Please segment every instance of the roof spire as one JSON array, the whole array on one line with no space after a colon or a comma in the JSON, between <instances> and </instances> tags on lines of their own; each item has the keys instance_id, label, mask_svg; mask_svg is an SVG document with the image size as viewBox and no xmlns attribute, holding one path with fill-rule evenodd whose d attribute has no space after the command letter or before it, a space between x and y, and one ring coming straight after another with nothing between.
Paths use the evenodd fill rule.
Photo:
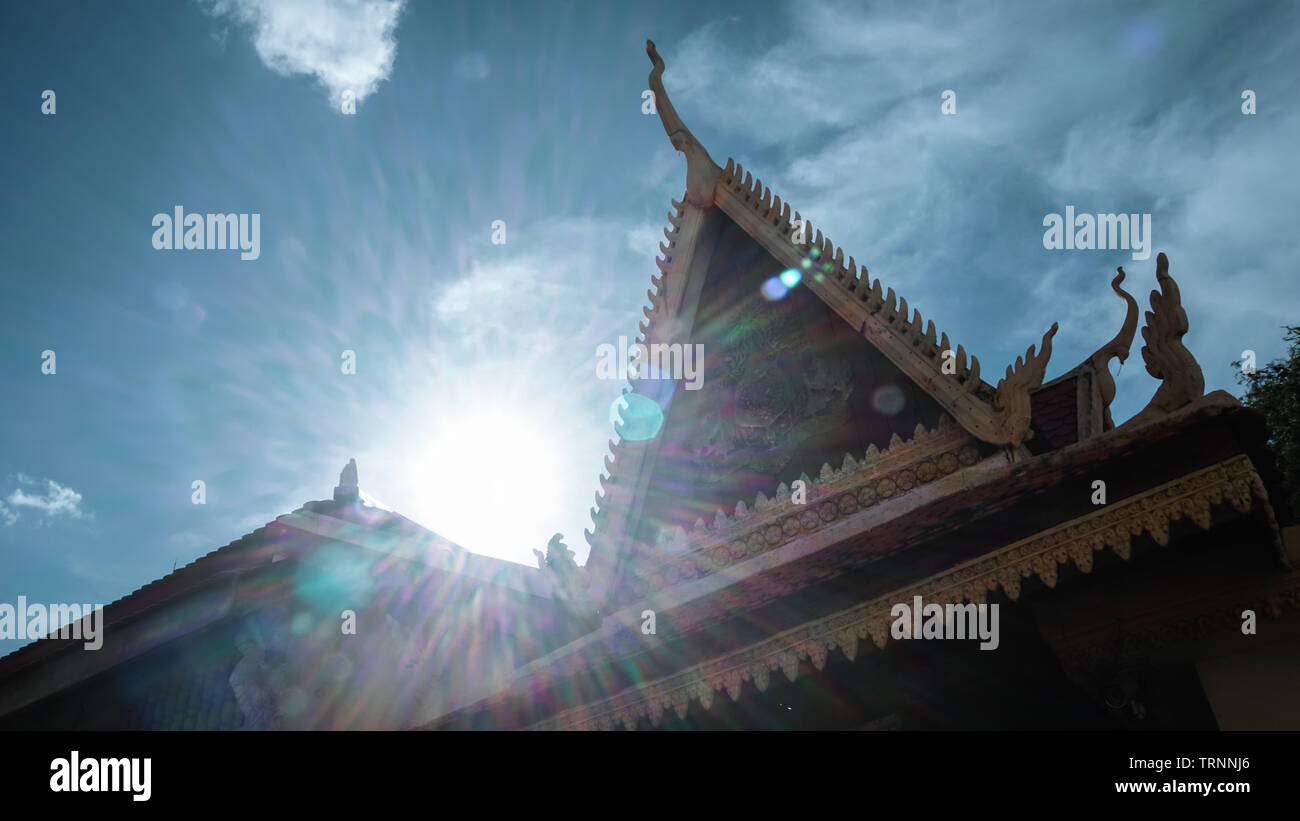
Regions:
<instances>
[{"instance_id":1,"label":"roof spire","mask_svg":"<svg viewBox=\"0 0 1300 821\"><path fill-rule=\"evenodd\" d=\"M338 501L353 500L359 498L358 473L355 458L351 458L341 472L339 478L339 484L334 489L334 499Z\"/></svg>"},{"instance_id":2,"label":"roof spire","mask_svg":"<svg viewBox=\"0 0 1300 821\"><path fill-rule=\"evenodd\" d=\"M1113 429L1114 425L1110 405L1116 394L1116 386L1109 369L1109 360L1117 357L1122 365L1128 358L1137 329L1139 310L1137 302L1132 295L1119 286L1127 276L1120 266L1116 276L1111 283L1112 290L1125 301L1127 306L1126 317L1120 330L1111 341L1099 349L1087 361L1093 366L1094 378L1098 384L1103 416L1103 431Z\"/></svg>"},{"instance_id":3,"label":"roof spire","mask_svg":"<svg viewBox=\"0 0 1300 821\"><path fill-rule=\"evenodd\" d=\"M720 168L681 120L671 102L661 79L665 65L652 40L646 40L646 51L653 64L649 77L650 88L654 95L654 103L666 133L675 148L685 154L688 164L686 202L704 209L711 208L714 203L714 189L721 172Z\"/></svg>"}]
</instances>

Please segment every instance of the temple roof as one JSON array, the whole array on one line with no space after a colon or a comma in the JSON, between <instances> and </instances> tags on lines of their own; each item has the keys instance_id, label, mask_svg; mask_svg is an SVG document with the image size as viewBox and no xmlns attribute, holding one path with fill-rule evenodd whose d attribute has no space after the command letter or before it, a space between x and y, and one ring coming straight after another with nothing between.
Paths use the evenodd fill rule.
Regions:
<instances>
[{"instance_id":1,"label":"temple roof","mask_svg":"<svg viewBox=\"0 0 1300 821\"><path fill-rule=\"evenodd\" d=\"M1056 324L1043 335L1040 351L1031 346L994 386L982 380L980 361L929 322L901 296L861 266L774 193L732 159L720 168L679 116L663 84L664 63L652 41L647 41L647 53L653 65L649 78L657 112L669 140L687 159L686 192L674 206L656 264L661 272L652 278L638 344L692 343L700 333L698 311L719 236L721 213L781 266L806 272L800 283L848 327L961 427L983 443L1009 446L1028 456L1022 444L1036 435L1030 426L1031 393L1042 384ZM658 453L658 445L629 447L626 441L614 441L606 461L607 473L593 513L596 528L587 535L593 547L588 565L596 584L597 600L612 587L635 530ZM934 418L916 420L932 427Z\"/></svg>"},{"instance_id":2,"label":"temple roof","mask_svg":"<svg viewBox=\"0 0 1300 821\"><path fill-rule=\"evenodd\" d=\"M1110 358L1126 359L1137 326L1137 302L1119 286L1125 275L1121 268L1111 287L1128 306L1125 321L1118 334L1084 362L1043 386L1056 323L1043 334L1040 346L1030 346L993 386L981 378L981 363L906 301L812 225L801 214L732 159L720 168L677 113L663 84L664 61L650 40L646 50L653 66L648 79L665 133L687 160L686 190L681 201L674 200L649 297L637 342L646 345L695 342L709 331L700 327L702 305L726 298L737 311L743 297L729 296L731 282L706 283L721 257L737 252L723 221L738 228L778 266L805 272L799 283L877 354L970 436L982 455L1003 447L1010 462L1098 435L1114 427L1108 408L1116 390L1107 366ZM662 497L683 492L680 464L666 477L663 435L650 442L625 442L620 432L611 445L593 512L594 530L588 533L593 598L600 606L616 604L615 588L625 582L636 553L656 552L642 519L665 518ZM1185 327L1164 254L1158 255L1157 278L1171 293L1164 310L1153 293L1155 350L1170 349L1148 370L1159 379L1197 366L1187 363L1175 336ZM1161 413L1177 407L1202 393L1191 375L1162 389ZM706 420L694 398L674 398L678 416L688 408ZM925 430L935 428L936 418L928 411L912 421ZM743 493L725 505L741 519L746 503ZM680 458L681 442L668 444L668 460ZM696 531L714 517L706 512ZM804 362L817 363L815 351ZM687 488L698 505L700 496ZM645 384L633 380L633 391Z\"/></svg>"},{"instance_id":3,"label":"temple roof","mask_svg":"<svg viewBox=\"0 0 1300 821\"><path fill-rule=\"evenodd\" d=\"M806 507L778 497L745 518L689 537L699 552L681 555L669 582L607 615L600 629L518 669L509 688L429 724L431 728L475 726L480 716L504 726L556 728L634 727L644 717L654 724L668 707L684 716L692 700L707 708L718 690L736 700L746 680L762 690L779 669L792 681L805 657L818 671L836 647L851 661L861 649L887 646L891 604L920 594L927 600L984 602L991 593L1018 600L1022 583L1040 593L1090 573L1108 552L1127 564L1132 549L1159 550L1176 534L1244 526L1245 517L1277 536L1273 505L1278 477L1266 450L1263 418L1219 391L1163 415L1012 464L1003 451L981 460L958 447L951 465L939 465L963 432L950 428L895 445L868 464L850 463L815 482ZM1096 475L1107 475L1114 496L1100 508L1090 501L1088 487ZM764 609L766 605L802 596L802 610ZM657 632L649 637L640 628L647 612L656 613ZM1288 562L1279 539L1274 545L1279 563Z\"/></svg>"},{"instance_id":4,"label":"temple roof","mask_svg":"<svg viewBox=\"0 0 1300 821\"><path fill-rule=\"evenodd\" d=\"M415 577L461 579L476 589L491 589L508 596L521 596L545 605L554 597L554 585L534 568L473 553L397 513L371 504L358 483L355 461L350 461L343 471L333 499L310 502L104 606L102 630L107 642L99 652L83 653L80 639L45 638L33 641L0 658L0 680L11 680L37 668L68 664L68 670L58 679L61 687L67 687L218 620L234 607L239 579L251 574L264 581L283 561L301 558L322 544L338 545L374 558L374 572L404 566L414 568ZM255 606L275 597L281 589L273 585L257 586L256 601L247 602ZM0 701L0 716L22 707L11 702L15 691L12 687Z\"/></svg>"},{"instance_id":5,"label":"temple roof","mask_svg":"<svg viewBox=\"0 0 1300 821\"><path fill-rule=\"evenodd\" d=\"M681 315L703 213L717 206L776 259L798 271L810 259L812 275L802 282L974 435L993 444L1018 444L1029 437L1028 393L1041 385L1057 326L1055 322L1043 336L1040 352L1033 346L1007 370L995 387L982 380L978 357L968 357L963 344L954 345L901 296L849 256L796 211L732 159L720 169L679 118L661 81L664 65L651 41L646 45L654 67L649 78L657 110L674 146L688 157L687 189L682 202L672 202L677 213L668 215L674 230L665 232L669 244L660 244L662 258L655 260L663 275L652 279L651 304L641 328L646 340L689 336L690 317Z\"/></svg>"}]
</instances>

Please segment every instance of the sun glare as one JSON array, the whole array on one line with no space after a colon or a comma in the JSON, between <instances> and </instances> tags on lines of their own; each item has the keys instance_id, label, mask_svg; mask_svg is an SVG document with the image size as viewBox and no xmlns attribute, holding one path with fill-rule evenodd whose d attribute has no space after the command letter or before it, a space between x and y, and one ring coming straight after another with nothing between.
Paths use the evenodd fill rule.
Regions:
<instances>
[{"instance_id":1,"label":"sun glare","mask_svg":"<svg viewBox=\"0 0 1300 821\"><path fill-rule=\"evenodd\" d=\"M455 415L440 413L424 444L412 449L408 457L405 474L419 501L409 515L418 522L473 552L533 565L532 548L544 549L551 531L545 531L564 501L560 478L559 446L553 435L518 410L480 407Z\"/></svg>"}]
</instances>

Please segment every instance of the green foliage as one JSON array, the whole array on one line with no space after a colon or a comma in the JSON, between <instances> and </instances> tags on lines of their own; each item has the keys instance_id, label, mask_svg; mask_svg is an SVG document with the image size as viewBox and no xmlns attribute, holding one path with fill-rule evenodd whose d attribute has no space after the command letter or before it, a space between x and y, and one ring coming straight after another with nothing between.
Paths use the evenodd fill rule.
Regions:
<instances>
[{"instance_id":1,"label":"green foliage","mask_svg":"<svg viewBox=\"0 0 1300 821\"><path fill-rule=\"evenodd\" d=\"M1277 455L1279 467L1285 478L1290 495L1290 502L1293 512L1300 514L1300 326L1287 326L1284 339L1289 343L1289 350L1285 359L1276 360L1258 369L1252 374L1242 373L1239 364L1234 365L1238 370L1237 381L1246 387L1242 400L1245 405L1261 412L1267 419L1270 436L1270 445Z\"/></svg>"}]
</instances>

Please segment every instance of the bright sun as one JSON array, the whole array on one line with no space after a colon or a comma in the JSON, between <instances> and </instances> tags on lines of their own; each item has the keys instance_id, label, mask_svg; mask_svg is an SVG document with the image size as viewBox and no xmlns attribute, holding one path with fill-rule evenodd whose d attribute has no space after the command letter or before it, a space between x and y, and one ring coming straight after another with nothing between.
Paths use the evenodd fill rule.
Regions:
<instances>
[{"instance_id":1,"label":"bright sun","mask_svg":"<svg viewBox=\"0 0 1300 821\"><path fill-rule=\"evenodd\" d=\"M440 413L424 441L411 448L405 460L406 487L415 490L416 502L410 513L412 519L475 553L533 564L532 548L544 549L550 534L561 528L556 513L563 510L562 474L559 444L553 435L516 409L482 407L455 415Z\"/></svg>"}]
</instances>

